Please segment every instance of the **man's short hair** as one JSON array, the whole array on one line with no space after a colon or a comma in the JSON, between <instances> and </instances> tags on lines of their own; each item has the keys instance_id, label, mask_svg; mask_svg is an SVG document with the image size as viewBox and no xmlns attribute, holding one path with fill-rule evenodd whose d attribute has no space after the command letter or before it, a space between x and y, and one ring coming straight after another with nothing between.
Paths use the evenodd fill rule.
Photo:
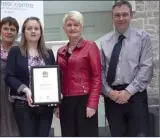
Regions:
<instances>
[{"instance_id":1,"label":"man's short hair","mask_svg":"<svg viewBox=\"0 0 160 138\"><path fill-rule=\"evenodd\" d=\"M129 6L127 7L130 9L130 13L132 13L132 5L126 0L117 0L113 6L112 7L112 12L114 8L118 6L119 7L123 5Z\"/></svg>"}]
</instances>

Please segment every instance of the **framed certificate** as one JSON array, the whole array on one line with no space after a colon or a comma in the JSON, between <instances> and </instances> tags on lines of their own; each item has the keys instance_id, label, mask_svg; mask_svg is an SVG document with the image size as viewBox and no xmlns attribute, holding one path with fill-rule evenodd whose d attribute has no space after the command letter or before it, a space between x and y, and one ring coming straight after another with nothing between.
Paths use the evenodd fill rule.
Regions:
<instances>
[{"instance_id":1,"label":"framed certificate","mask_svg":"<svg viewBox=\"0 0 160 138\"><path fill-rule=\"evenodd\" d=\"M34 105L49 104L53 104L60 103L61 96L60 91L61 91L60 86L60 80L59 67L56 65L47 65L49 66L37 67L31 67L31 83L32 97L33 103Z\"/></svg>"}]
</instances>

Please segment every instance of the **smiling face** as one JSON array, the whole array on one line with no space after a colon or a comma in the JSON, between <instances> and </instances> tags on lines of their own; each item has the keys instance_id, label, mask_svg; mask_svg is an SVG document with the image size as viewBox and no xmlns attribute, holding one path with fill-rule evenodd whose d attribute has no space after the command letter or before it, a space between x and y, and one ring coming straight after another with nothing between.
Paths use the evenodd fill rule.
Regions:
<instances>
[{"instance_id":1,"label":"smiling face","mask_svg":"<svg viewBox=\"0 0 160 138\"><path fill-rule=\"evenodd\" d=\"M40 24L35 20L30 20L26 23L25 27L25 31L24 32L26 40L26 41L31 42L38 42L40 38L41 34Z\"/></svg>"},{"instance_id":2,"label":"smiling face","mask_svg":"<svg viewBox=\"0 0 160 138\"><path fill-rule=\"evenodd\" d=\"M2 40L3 41L7 43L13 43L15 40L17 36L17 31L16 26L12 25L9 25L9 23L5 23L7 24L3 24L1 28L1 32L0 30L1 34Z\"/></svg>"},{"instance_id":3,"label":"smiling face","mask_svg":"<svg viewBox=\"0 0 160 138\"><path fill-rule=\"evenodd\" d=\"M129 27L131 19L132 19L133 15L130 10L130 8L126 5L120 5L122 6L117 6L112 10L112 14L113 22L117 31L121 33L125 32L125 30Z\"/></svg>"},{"instance_id":4,"label":"smiling face","mask_svg":"<svg viewBox=\"0 0 160 138\"><path fill-rule=\"evenodd\" d=\"M81 34L83 30L83 27L81 23L73 19L68 18L65 22L65 23L63 27L64 30L69 39L77 38L81 37Z\"/></svg>"}]
</instances>

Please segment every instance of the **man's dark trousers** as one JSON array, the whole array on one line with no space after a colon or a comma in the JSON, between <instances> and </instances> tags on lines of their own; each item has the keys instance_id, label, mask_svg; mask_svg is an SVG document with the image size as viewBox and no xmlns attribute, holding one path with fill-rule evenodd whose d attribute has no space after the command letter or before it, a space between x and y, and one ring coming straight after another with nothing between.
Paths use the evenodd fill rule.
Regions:
<instances>
[{"instance_id":1,"label":"man's dark trousers","mask_svg":"<svg viewBox=\"0 0 160 138\"><path fill-rule=\"evenodd\" d=\"M109 123L110 133L111 131L111 136L120 137L129 137L148 136L149 129L149 118L148 105L147 92L145 89L143 92L139 92L134 95L129 99L128 103L124 104L119 104L107 97L104 97L105 105L105 112L107 119ZM126 85L120 85L112 87L115 90L123 90L128 86Z\"/></svg>"}]
</instances>

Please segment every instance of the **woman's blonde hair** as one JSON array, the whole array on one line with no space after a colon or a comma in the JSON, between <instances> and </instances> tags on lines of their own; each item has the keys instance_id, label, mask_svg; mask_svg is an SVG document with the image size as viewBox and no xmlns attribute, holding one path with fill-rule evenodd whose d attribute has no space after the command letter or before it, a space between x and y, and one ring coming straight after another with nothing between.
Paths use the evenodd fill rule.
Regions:
<instances>
[{"instance_id":1,"label":"woman's blonde hair","mask_svg":"<svg viewBox=\"0 0 160 138\"><path fill-rule=\"evenodd\" d=\"M72 19L78 22L83 26L84 24L84 18L82 14L80 12L76 11L70 11L64 15L63 21L63 25L64 25L67 19Z\"/></svg>"},{"instance_id":2,"label":"woman's blonde hair","mask_svg":"<svg viewBox=\"0 0 160 138\"><path fill-rule=\"evenodd\" d=\"M24 22L22 26L22 32L21 30L22 34L21 37L20 46L21 54L24 56L26 56L27 52L27 41L25 35L24 31L25 33L26 23L27 25L28 21L33 20L37 21L39 23L40 27L41 34L40 39L39 39L37 48L38 50L39 56L42 57L42 55L46 55L48 58L48 54L47 49L45 45L44 37L43 33L43 29L40 21L39 18L35 17L31 17L27 18Z\"/></svg>"}]
</instances>

